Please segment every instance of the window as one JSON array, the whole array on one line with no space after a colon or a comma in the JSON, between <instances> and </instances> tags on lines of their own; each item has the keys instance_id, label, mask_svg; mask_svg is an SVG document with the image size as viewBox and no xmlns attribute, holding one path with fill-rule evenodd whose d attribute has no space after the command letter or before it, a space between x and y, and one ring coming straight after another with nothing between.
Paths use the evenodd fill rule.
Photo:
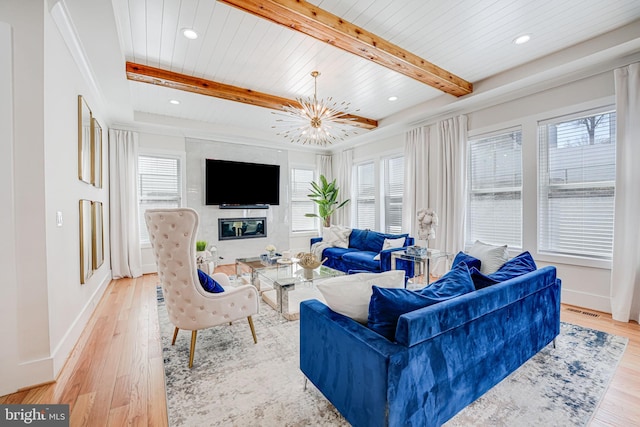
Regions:
<instances>
[{"instance_id":1,"label":"window","mask_svg":"<svg viewBox=\"0 0 640 427\"><path fill-rule=\"evenodd\" d=\"M138 155L138 190L139 208L140 244L149 244L150 242L144 218L144 213L147 209L181 207L182 191L180 158L168 156L144 155Z\"/></svg>"},{"instance_id":2,"label":"window","mask_svg":"<svg viewBox=\"0 0 640 427\"><path fill-rule=\"evenodd\" d=\"M604 259L610 259L612 255L615 173L615 137L616 115L610 108L564 117L539 123L539 224L538 239L539 251L544 252Z\"/></svg>"},{"instance_id":3,"label":"window","mask_svg":"<svg viewBox=\"0 0 640 427\"><path fill-rule=\"evenodd\" d=\"M318 219L313 217L306 217L305 214L310 213L317 213L317 204L307 197L311 192L311 183L314 179L314 172L312 168L308 169L300 168L291 168L291 210L292 232L317 231L318 227Z\"/></svg>"},{"instance_id":4,"label":"window","mask_svg":"<svg viewBox=\"0 0 640 427\"><path fill-rule=\"evenodd\" d=\"M500 244L506 244L511 247L522 247L522 132L518 129L497 134L478 137L469 142L469 161L466 242L470 244L477 240Z\"/></svg>"},{"instance_id":5,"label":"window","mask_svg":"<svg viewBox=\"0 0 640 427\"><path fill-rule=\"evenodd\" d=\"M375 205L376 194L375 175L375 166L373 162L362 163L356 166L355 195L356 200L354 205L355 213L355 217L353 221L355 228L376 230Z\"/></svg>"},{"instance_id":6,"label":"window","mask_svg":"<svg viewBox=\"0 0 640 427\"><path fill-rule=\"evenodd\" d=\"M383 198L384 202L383 213L383 217L384 231L387 233L398 234L402 232L402 211L404 180L404 156L398 156L396 157L387 158L382 160L384 175L384 193Z\"/></svg>"}]
</instances>

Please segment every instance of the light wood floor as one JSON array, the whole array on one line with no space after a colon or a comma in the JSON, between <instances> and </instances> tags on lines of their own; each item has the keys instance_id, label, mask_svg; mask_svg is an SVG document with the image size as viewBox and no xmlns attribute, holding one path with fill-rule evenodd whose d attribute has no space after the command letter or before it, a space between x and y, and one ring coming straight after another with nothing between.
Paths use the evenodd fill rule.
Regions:
<instances>
[{"instance_id":1,"label":"light wood floor","mask_svg":"<svg viewBox=\"0 0 640 427\"><path fill-rule=\"evenodd\" d=\"M70 405L71 426L120 426L124 425L167 426L167 413L165 395L163 363L156 304L157 275L146 275L137 279L121 279L110 283L103 297L56 382L0 397L0 403L61 403ZM627 324L613 321L610 315L563 305L561 317L563 321L627 337L630 341L608 390L590 426L627 426L640 425L640 327L637 323ZM234 274L234 266L226 265L216 270Z\"/></svg>"}]
</instances>

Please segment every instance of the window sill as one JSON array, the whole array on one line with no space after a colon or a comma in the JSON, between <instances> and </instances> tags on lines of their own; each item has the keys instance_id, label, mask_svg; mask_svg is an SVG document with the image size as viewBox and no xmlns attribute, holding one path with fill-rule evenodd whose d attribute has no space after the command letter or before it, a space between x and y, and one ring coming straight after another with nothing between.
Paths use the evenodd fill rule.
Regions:
<instances>
[{"instance_id":1,"label":"window sill","mask_svg":"<svg viewBox=\"0 0 640 427\"><path fill-rule=\"evenodd\" d=\"M576 256L545 253L539 253L534 256L535 259L545 263L570 265L577 266L602 269L611 270L612 260L596 259Z\"/></svg>"}]
</instances>

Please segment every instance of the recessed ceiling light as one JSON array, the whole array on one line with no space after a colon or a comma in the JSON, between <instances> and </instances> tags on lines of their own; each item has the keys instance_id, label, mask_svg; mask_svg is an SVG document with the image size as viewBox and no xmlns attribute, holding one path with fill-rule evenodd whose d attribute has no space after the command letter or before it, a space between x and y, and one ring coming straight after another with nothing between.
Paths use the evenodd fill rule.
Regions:
<instances>
[{"instance_id":1,"label":"recessed ceiling light","mask_svg":"<svg viewBox=\"0 0 640 427\"><path fill-rule=\"evenodd\" d=\"M198 38L198 34L192 29L191 29L188 28L183 30L183 35L187 38L191 40L197 39Z\"/></svg>"},{"instance_id":2,"label":"recessed ceiling light","mask_svg":"<svg viewBox=\"0 0 640 427\"><path fill-rule=\"evenodd\" d=\"M396 96L391 96L387 99L390 101L394 101L398 100L398 97Z\"/></svg>"},{"instance_id":3,"label":"recessed ceiling light","mask_svg":"<svg viewBox=\"0 0 640 427\"><path fill-rule=\"evenodd\" d=\"M169 101L171 104L175 105L179 105L180 103L180 101L178 100L173 99Z\"/></svg>"},{"instance_id":4,"label":"recessed ceiling light","mask_svg":"<svg viewBox=\"0 0 640 427\"><path fill-rule=\"evenodd\" d=\"M529 34L526 34L519 36L513 40L513 43L518 45L523 44L527 42L531 39L531 36Z\"/></svg>"}]
</instances>

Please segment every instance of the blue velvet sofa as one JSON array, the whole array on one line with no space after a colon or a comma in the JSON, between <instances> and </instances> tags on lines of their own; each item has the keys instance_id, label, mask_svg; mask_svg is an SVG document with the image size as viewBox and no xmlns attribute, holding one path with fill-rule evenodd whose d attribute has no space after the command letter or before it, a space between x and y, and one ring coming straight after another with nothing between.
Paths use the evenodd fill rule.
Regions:
<instances>
[{"instance_id":1,"label":"blue velvet sofa","mask_svg":"<svg viewBox=\"0 0 640 427\"><path fill-rule=\"evenodd\" d=\"M396 341L392 342L350 318L334 312L318 300L302 301L300 308L300 369L354 427L393 426L440 426L499 382L552 341L560 332L560 279L556 278L556 267L548 266L497 284L401 315L396 330Z\"/></svg>"},{"instance_id":2,"label":"blue velvet sofa","mask_svg":"<svg viewBox=\"0 0 640 427\"><path fill-rule=\"evenodd\" d=\"M414 244L414 238L406 234L387 234L370 230L356 229L352 229L349 239L349 243L347 248L337 247L329 247L324 249L322 255L322 259L326 259L323 265L347 273L351 271L357 271L380 272L391 270L391 254L393 251L400 250ZM397 239L401 237L405 237L404 247L382 250L385 239ZM413 269L413 265L399 261L398 268L408 270L408 277L412 277ZM317 242L322 242L322 237L317 237L310 240L311 247ZM380 253L380 259L375 261L374 257Z\"/></svg>"}]
</instances>

